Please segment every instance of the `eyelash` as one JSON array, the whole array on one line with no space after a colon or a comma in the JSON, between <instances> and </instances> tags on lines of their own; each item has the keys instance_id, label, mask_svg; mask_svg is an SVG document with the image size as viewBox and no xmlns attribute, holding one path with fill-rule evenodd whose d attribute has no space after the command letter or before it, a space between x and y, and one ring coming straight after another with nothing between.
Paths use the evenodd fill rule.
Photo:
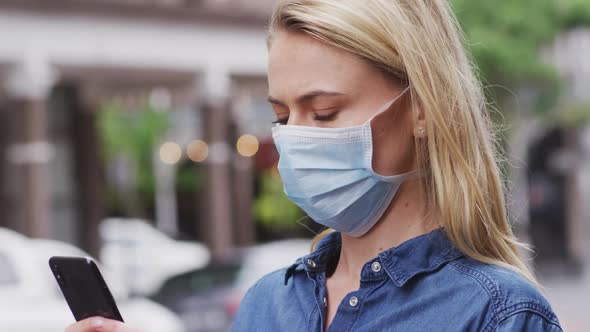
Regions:
<instances>
[{"instance_id":1,"label":"eyelash","mask_svg":"<svg viewBox=\"0 0 590 332\"><path fill-rule=\"evenodd\" d=\"M325 115L317 115L319 114L314 115L314 120L317 121L330 121L334 119L337 116L338 112L332 112L332 113ZM272 124L276 124L285 125L287 124L289 118L287 116L286 118L278 119L277 120L272 122Z\"/></svg>"}]
</instances>

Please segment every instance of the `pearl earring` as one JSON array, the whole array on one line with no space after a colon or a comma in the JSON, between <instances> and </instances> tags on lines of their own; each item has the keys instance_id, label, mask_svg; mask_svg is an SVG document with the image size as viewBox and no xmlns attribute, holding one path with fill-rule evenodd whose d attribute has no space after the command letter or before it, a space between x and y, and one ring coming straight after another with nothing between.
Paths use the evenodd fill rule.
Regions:
<instances>
[{"instance_id":1,"label":"pearl earring","mask_svg":"<svg viewBox=\"0 0 590 332\"><path fill-rule=\"evenodd\" d=\"M421 127L417 128L417 135L422 137L423 136L425 135L425 128Z\"/></svg>"}]
</instances>

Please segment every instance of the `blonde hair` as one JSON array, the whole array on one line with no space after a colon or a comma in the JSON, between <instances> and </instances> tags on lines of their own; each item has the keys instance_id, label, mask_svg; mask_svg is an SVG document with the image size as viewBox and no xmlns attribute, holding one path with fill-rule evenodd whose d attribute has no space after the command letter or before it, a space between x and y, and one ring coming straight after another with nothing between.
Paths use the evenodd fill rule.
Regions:
<instances>
[{"instance_id":1,"label":"blonde hair","mask_svg":"<svg viewBox=\"0 0 590 332\"><path fill-rule=\"evenodd\" d=\"M415 141L419 165L427 174L420 185L431 217L439 222L454 245L465 254L478 261L505 267L516 271L538 286L537 281L521 257L519 249L527 246L517 241L508 222L503 184L497 159L499 155L493 126L487 112L487 105L481 84L475 75L474 66L466 55L463 36L457 21L446 0L282 0L275 6L269 26L268 45L272 44L273 36L280 30L304 33L325 43L353 53L377 66L400 81L409 83L413 109L423 109L428 139ZM314 245L332 230L328 230L319 234L313 241Z\"/></svg>"}]
</instances>

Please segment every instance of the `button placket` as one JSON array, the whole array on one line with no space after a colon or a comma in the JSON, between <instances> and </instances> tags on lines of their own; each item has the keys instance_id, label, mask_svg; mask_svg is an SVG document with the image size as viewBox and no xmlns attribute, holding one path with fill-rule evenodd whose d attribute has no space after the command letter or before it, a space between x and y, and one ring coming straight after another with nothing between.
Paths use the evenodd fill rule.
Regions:
<instances>
[{"instance_id":1,"label":"button placket","mask_svg":"<svg viewBox=\"0 0 590 332\"><path fill-rule=\"evenodd\" d=\"M320 274L313 272L308 276L313 283L314 287L315 298L319 316L320 324L323 328L326 318L326 305L327 301L326 296L326 290L321 281Z\"/></svg>"}]
</instances>

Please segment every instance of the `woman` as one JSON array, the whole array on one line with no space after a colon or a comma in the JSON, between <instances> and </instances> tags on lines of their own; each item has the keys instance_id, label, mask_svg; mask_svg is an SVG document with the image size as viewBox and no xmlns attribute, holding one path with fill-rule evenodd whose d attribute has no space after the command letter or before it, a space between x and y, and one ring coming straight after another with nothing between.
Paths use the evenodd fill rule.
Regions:
<instances>
[{"instance_id":1,"label":"woman","mask_svg":"<svg viewBox=\"0 0 590 332\"><path fill-rule=\"evenodd\" d=\"M276 5L269 28L269 99L278 117L272 134L280 154L279 169L286 194L314 220L330 228L315 239L312 252L285 269L267 275L249 289L242 302L232 329L237 331L561 331L557 317L538 290L539 286L518 253L521 246L516 240L507 221L503 187L496 157L494 136L487 115L482 90L464 50L458 25L445 0L286 0ZM73 325L68 332L91 331L88 321ZM100 331L129 331L121 324L118 329L104 329Z\"/></svg>"}]
</instances>

